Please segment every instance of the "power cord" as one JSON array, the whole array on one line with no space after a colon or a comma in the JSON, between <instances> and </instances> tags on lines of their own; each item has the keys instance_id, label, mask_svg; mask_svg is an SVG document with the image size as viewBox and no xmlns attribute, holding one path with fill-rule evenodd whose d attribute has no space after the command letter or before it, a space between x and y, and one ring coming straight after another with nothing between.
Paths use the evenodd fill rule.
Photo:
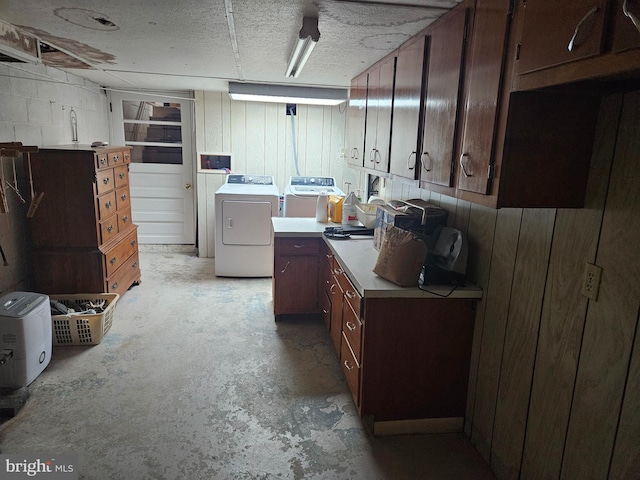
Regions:
<instances>
[{"instance_id":1,"label":"power cord","mask_svg":"<svg viewBox=\"0 0 640 480\"><path fill-rule=\"evenodd\" d=\"M418 288L421 290L434 295L445 298L450 296L458 287L458 285L454 285L452 289L446 294L441 294L430 290L426 288L421 284L418 284Z\"/></svg>"}]
</instances>

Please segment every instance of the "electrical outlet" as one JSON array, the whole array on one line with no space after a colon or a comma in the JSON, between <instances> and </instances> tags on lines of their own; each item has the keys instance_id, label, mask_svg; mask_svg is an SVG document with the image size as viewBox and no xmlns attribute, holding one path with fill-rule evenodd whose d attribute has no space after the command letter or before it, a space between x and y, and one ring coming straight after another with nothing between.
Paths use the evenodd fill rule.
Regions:
<instances>
[{"instance_id":1,"label":"electrical outlet","mask_svg":"<svg viewBox=\"0 0 640 480\"><path fill-rule=\"evenodd\" d=\"M594 264L586 263L586 265L583 282L582 289L582 294L588 298L597 301L601 278L602 268Z\"/></svg>"}]
</instances>

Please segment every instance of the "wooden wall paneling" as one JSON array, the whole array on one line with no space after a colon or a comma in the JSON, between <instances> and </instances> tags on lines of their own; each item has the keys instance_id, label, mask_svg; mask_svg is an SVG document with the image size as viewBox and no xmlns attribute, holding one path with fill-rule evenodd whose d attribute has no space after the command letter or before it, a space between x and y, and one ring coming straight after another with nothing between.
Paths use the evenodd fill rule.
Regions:
<instances>
[{"instance_id":1,"label":"wooden wall paneling","mask_svg":"<svg viewBox=\"0 0 640 480\"><path fill-rule=\"evenodd\" d=\"M221 120L222 152L232 152L231 129L231 106L232 102L228 95L221 93L219 107L221 110L220 114ZM234 167L234 158L232 155L232 170Z\"/></svg>"},{"instance_id":2,"label":"wooden wall paneling","mask_svg":"<svg viewBox=\"0 0 640 480\"><path fill-rule=\"evenodd\" d=\"M307 111L304 132L304 136L306 139L304 146L305 166L306 175L321 175L323 171L323 153L324 145L327 139L326 137L324 121L324 108L321 106L308 105L306 109Z\"/></svg>"},{"instance_id":3,"label":"wooden wall paneling","mask_svg":"<svg viewBox=\"0 0 640 480\"><path fill-rule=\"evenodd\" d=\"M206 92L204 96L204 121L205 147L204 151L209 152L224 152L223 145L223 137L224 133L222 113L222 92Z\"/></svg>"},{"instance_id":4,"label":"wooden wall paneling","mask_svg":"<svg viewBox=\"0 0 640 480\"><path fill-rule=\"evenodd\" d=\"M194 94L195 107L194 111L195 125L194 123L195 132L196 152L204 152L206 143L205 115L206 107L206 99L207 97L203 91L195 91Z\"/></svg>"},{"instance_id":5,"label":"wooden wall paneling","mask_svg":"<svg viewBox=\"0 0 640 480\"><path fill-rule=\"evenodd\" d=\"M510 294L522 215L522 209L499 209L497 214L493 247L488 282L483 294L483 302L486 306L479 354L477 383L471 433L471 439L474 444L486 461L490 462L495 409L503 347L509 307Z\"/></svg>"},{"instance_id":6,"label":"wooden wall paneling","mask_svg":"<svg viewBox=\"0 0 640 480\"><path fill-rule=\"evenodd\" d=\"M440 195L440 207L444 209L448 212L447 222L448 226L453 226L454 222L455 224L456 217L457 199L446 195Z\"/></svg>"},{"instance_id":7,"label":"wooden wall paneling","mask_svg":"<svg viewBox=\"0 0 640 480\"><path fill-rule=\"evenodd\" d=\"M637 480L640 476L640 448L638 448L638 439L640 439L640 397L640 338L639 331L640 313L639 309L639 316L636 321L635 342L633 349L622 408L609 475L610 479L622 479Z\"/></svg>"},{"instance_id":8,"label":"wooden wall paneling","mask_svg":"<svg viewBox=\"0 0 640 480\"><path fill-rule=\"evenodd\" d=\"M246 102L246 137L247 141L246 148L246 165L244 173L253 174L266 174L265 163L265 151L267 147L266 126L269 120L266 117L266 103L260 102Z\"/></svg>"},{"instance_id":9,"label":"wooden wall paneling","mask_svg":"<svg viewBox=\"0 0 640 480\"><path fill-rule=\"evenodd\" d=\"M463 200L457 200L456 206L455 217L455 221L451 224L453 228L459 229L463 233L466 237L468 233L469 222L471 207L471 203L467 201Z\"/></svg>"},{"instance_id":10,"label":"wooden wall paneling","mask_svg":"<svg viewBox=\"0 0 640 480\"><path fill-rule=\"evenodd\" d=\"M277 118L277 104L269 103L265 103L265 124L264 128L265 134L264 163L264 174L274 176L276 182L277 184L277 169L279 161L278 125Z\"/></svg>"},{"instance_id":11,"label":"wooden wall paneling","mask_svg":"<svg viewBox=\"0 0 640 480\"><path fill-rule=\"evenodd\" d=\"M346 157L341 156L342 148L345 142L345 121L346 115L343 110L341 115L340 110L341 106L336 107L327 107L330 117L329 121L330 131L330 155L328 163L329 170L329 176L336 178L336 182L340 187L343 177L343 172L346 162ZM366 182L358 182L361 185L363 197L366 195ZM345 103L341 108L347 108ZM367 201L364 197L362 201Z\"/></svg>"},{"instance_id":12,"label":"wooden wall paneling","mask_svg":"<svg viewBox=\"0 0 640 480\"><path fill-rule=\"evenodd\" d=\"M521 479L555 479L559 477L564 444L568 423L587 306L587 298L581 295L581 286L586 262L594 262L607 189L610 169L615 146L616 131L621 105L621 96L617 96L603 103L596 134L587 191L585 209L559 209L557 214L547 280L534 373L521 472Z\"/></svg>"},{"instance_id":13,"label":"wooden wall paneling","mask_svg":"<svg viewBox=\"0 0 640 480\"><path fill-rule=\"evenodd\" d=\"M589 302L587 316L561 473L561 478L605 478L609 469L629 365L633 340L637 322L640 294L640 253L637 245L640 234L640 195L637 153L640 149L640 91L625 95L609 189L603 218L596 262L603 269L598 300ZM638 450L638 438L630 446L627 441L628 425L619 424L622 428L617 447L621 456L630 449ZM637 410L629 412L638 401L636 397L624 411L626 421L637 417Z\"/></svg>"},{"instance_id":14,"label":"wooden wall paneling","mask_svg":"<svg viewBox=\"0 0 640 480\"><path fill-rule=\"evenodd\" d=\"M278 128L277 131L278 158L276 179L280 192L283 193L285 185L287 184L291 175L288 165L291 155L291 145L289 132L290 128L290 117L285 115L280 114L275 116Z\"/></svg>"},{"instance_id":15,"label":"wooden wall paneling","mask_svg":"<svg viewBox=\"0 0 640 480\"><path fill-rule=\"evenodd\" d=\"M297 109L295 133L296 133L296 141L298 162L300 173L300 175L306 176L314 174L312 172L307 170L307 144L309 140L308 123L309 106L303 105L298 105ZM293 171L295 172L295 167Z\"/></svg>"},{"instance_id":16,"label":"wooden wall paneling","mask_svg":"<svg viewBox=\"0 0 640 480\"><path fill-rule=\"evenodd\" d=\"M234 161L233 172L240 174L247 173L246 154L247 134L246 113L246 102L242 102L232 101L230 107L231 120L230 124L231 146L231 150L234 156Z\"/></svg>"},{"instance_id":17,"label":"wooden wall paneling","mask_svg":"<svg viewBox=\"0 0 640 480\"><path fill-rule=\"evenodd\" d=\"M468 255L467 276L469 280L483 289L483 298L476 305L476 313L474 327L474 336L470 361L470 368L464 429L467 436L471 437L478 373L480 350L485 317L487 288L489 280L490 269L498 211L477 204L473 204L460 200L466 210L463 216L467 222L466 237L468 244ZM458 215L456 215L456 225L459 225Z\"/></svg>"}]
</instances>

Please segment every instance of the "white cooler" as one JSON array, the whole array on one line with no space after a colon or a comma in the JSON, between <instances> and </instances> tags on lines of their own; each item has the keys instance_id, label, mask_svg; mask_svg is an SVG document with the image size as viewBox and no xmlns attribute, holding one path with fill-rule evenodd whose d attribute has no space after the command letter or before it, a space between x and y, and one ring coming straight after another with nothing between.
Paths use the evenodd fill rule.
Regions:
<instances>
[{"instance_id":1,"label":"white cooler","mask_svg":"<svg viewBox=\"0 0 640 480\"><path fill-rule=\"evenodd\" d=\"M52 330L51 311L48 296L40 294L27 292L15 292L6 294L0 298L0 359L6 359L0 367L0 388L19 388L29 385L46 367L50 363L52 347Z\"/></svg>"}]
</instances>

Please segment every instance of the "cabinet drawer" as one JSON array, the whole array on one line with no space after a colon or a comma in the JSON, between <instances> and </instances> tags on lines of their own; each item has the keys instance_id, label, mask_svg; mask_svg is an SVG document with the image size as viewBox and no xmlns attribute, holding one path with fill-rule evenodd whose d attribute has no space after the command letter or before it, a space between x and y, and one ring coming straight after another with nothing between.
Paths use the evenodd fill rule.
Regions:
<instances>
[{"instance_id":1,"label":"cabinet drawer","mask_svg":"<svg viewBox=\"0 0 640 480\"><path fill-rule=\"evenodd\" d=\"M140 272L138 256L137 250L133 255L128 258L114 274L114 275L107 280L107 291L110 293L115 293L122 294L135 282L139 282L140 278Z\"/></svg>"},{"instance_id":2,"label":"cabinet drawer","mask_svg":"<svg viewBox=\"0 0 640 480\"><path fill-rule=\"evenodd\" d=\"M126 209L121 211L119 210L117 214L118 227L119 231L123 231L129 228L132 223L131 218L131 212L130 208L126 208Z\"/></svg>"},{"instance_id":3,"label":"cabinet drawer","mask_svg":"<svg viewBox=\"0 0 640 480\"><path fill-rule=\"evenodd\" d=\"M117 217L118 216L114 215L100 222L100 244L104 244L109 240L117 235L119 230L118 229Z\"/></svg>"},{"instance_id":4,"label":"cabinet drawer","mask_svg":"<svg viewBox=\"0 0 640 480\"><path fill-rule=\"evenodd\" d=\"M97 154L96 159L96 168L99 169L106 168L108 165L108 157L107 153L103 153L101 154Z\"/></svg>"},{"instance_id":5,"label":"cabinet drawer","mask_svg":"<svg viewBox=\"0 0 640 480\"><path fill-rule=\"evenodd\" d=\"M115 168L114 167L114 172L115 188L120 188L124 187L128 185L128 165L121 165Z\"/></svg>"},{"instance_id":6,"label":"cabinet drawer","mask_svg":"<svg viewBox=\"0 0 640 480\"><path fill-rule=\"evenodd\" d=\"M319 252L320 240L313 238L293 238L289 239L285 238L278 240L279 249L280 255L317 255Z\"/></svg>"},{"instance_id":7,"label":"cabinet drawer","mask_svg":"<svg viewBox=\"0 0 640 480\"><path fill-rule=\"evenodd\" d=\"M130 158L130 150L127 150L123 151L123 161L125 164L129 164L131 159Z\"/></svg>"},{"instance_id":8,"label":"cabinet drawer","mask_svg":"<svg viewBox=\"0 0 640 480\"><path fill-rule=\"evenodd\" d=\"M135 230L121 241L115 247L105 254L107 277L110 277L125 261L128 257L137 252L137 233Z\"/></svg>"},{"instance_id":9,"label":"cabinet drawer","mask_svg":"<svg viewBox=\"0 0 640 480\"><path fill-rule=\"evenodd\" d=\"M108 153L108 162L109 166L116 166L120 165L124 163L123 155L121 151L117 151L119 152L114 152Z\"/></svg>"},{"instance_id":10,"label":"cabinet drawer","mask_svg":"<svg viewBox=\"0 0 640 480\"><path fill-rule=\"evenodd\" d=\"M361 298L359 294L354 287L344 271L340 267L338 270L334 269L334 272L347 301L352 307L355 314L357 318L360 318L361 305ZM338 271L339 269L339 273L335 273Z\"/></svg>"},{"instance_id":11,"label":"cabinet drawer","mask_svg":"<svg viewBox=\"0 0 640 480\"><path fill-rule=\"evenodd\" d=\"M114 191L98 197L99 209L98 207L99 215L99 220L103 220L109 217L114 214L117 208L116 199L116 195Z\"/></svg>"},{"instance_id":12,"label":"cabinet drawer","mask_svg":"<svg viewBox=\"0 0 640 480\"><path fill-rule=\"evenodd\" d=\"M121 211L130 207L129 189L126 187L116 190L115 197L117 209Z\"/></svg>"},{"instance_id":13,"label":"cabinet drawer","mask_svg":"<svg viewBox=\"0 0 640 480\"><path fill-rule=\"evenodd\" d=\"M103 170L96 171L97 185L97 191L98 195L111 191L114 187L114 176L113 169L107 169Z\"/></svg>"},{"instance_id":14,"label":"cabinet drawer","mask_svg":"<svg viewBox=\"0 0 640 480\"><path fill-rule=\"evenodd\" d=\"M344 334L342 334L341 351L340 359L343 372L345 376L355 404L358 408L359 406L360 365L355 359Z\"/></svg>"},{"instance_id":15,"label":"cabinet drawer","mask_svg":"<svg viewBox=\"0 0 640 480\"><path fill-rule=\"evenodd\" d=\"M356 360L360 363L361 361L361 324L353 309L348 302L343 302L342 326L342 330L347 339Z\"/></svg>"}]
</instances>

